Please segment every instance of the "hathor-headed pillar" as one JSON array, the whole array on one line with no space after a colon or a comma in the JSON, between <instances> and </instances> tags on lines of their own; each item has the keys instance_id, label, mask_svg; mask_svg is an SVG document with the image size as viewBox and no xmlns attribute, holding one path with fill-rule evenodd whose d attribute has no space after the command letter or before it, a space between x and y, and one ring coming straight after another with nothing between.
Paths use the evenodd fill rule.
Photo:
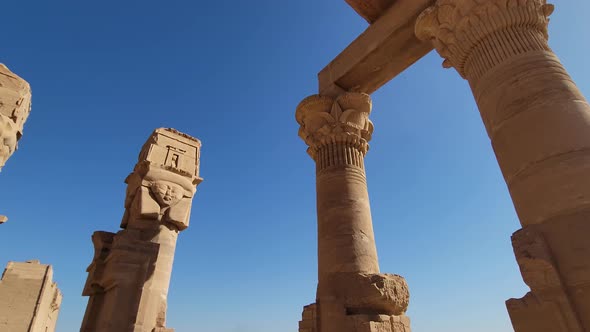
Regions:
<instances>
[{"instance_id":1,"label":"hathor-headed pillar","mask_svg":"<svg viewBox=\"0 0 590 332\"><path fill-rule=\"evenodd\" d=\"M89 275L82 295L90 296L81 332L161 332L174 331L165 327L167 299L177 238L180 231L188 227L192 201L197 185L203 180L199 177L200 141L176 130L160 128L154 131L150 138L144 145L134 170L127 178L127 196L125 202L126 209L121 226L124 229L115 234L107 232L95 232L92 237L95 249L95 255L92 263L87 270Z\"/></svg>"},{"instance_id":2,"label":"hathor-headed pillar","mask_svg":"<svg viewBox=\"0 0 590 332\"><path fill-rule=\"evenodd\" d=\"M368 118L372 108L370 96L362 93L345 93L335 99L326 96L314 95L303 100L297 108L296 120L301 125L299 135L309 147L308 152L316 163L316 180L318 227L318 270L319 280L316 303L305 308L300 326L300 332L364 332L383 331L410 332L409 321L404 314L408 306L409 296L407 284L401 276L387 274L380 274L372 223L364 164L364 159L374 126Z\"/></svg>"},{"instance_id":3,"label":"hathor-headed pillar","mask_svg":"<svg viewBox=\"0 0 590 332\"><path fill-rule=\"evenodd\" d=\"M548 18L555 8L544 0L439 0L435 5L424 12L418 20L416 31L419 38L431 40L444 61L445 67L453 67L469 82L523 228L512 236L514 250L524 280L532 290L524 298L507 300L507 307L516 332L563 331L590 331L590 188L590 106L556 56L548 46Z\"/></svg>"}]
</instances>

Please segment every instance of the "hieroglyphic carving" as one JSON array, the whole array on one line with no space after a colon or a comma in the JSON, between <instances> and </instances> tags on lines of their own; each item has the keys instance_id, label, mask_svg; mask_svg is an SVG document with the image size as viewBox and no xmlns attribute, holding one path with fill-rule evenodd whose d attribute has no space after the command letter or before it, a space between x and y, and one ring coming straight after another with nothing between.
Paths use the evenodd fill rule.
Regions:
<instances>
[{"instance_id":1,"label":"hieroglyphic carving","mask_svg":"<svg viewBox=\"0 0 590 332\"><path fill-rule=\"evenodd\" d=\"M128 185L125 203L125 212L121 225L122 230L116 234L105 232L95 232L93 239L95 250L95 257L88 269L89 275L83 294L90 297L82 328L83 332L116 331L143 332L172 331L166 328L166 302L172 266L178 233L188 227L192 201L197 186L202 180L199 176L200 142L196 139L172 129L161 128L154 131L140 152L138 162L133 171L125 181Z\"/></svg>"},{"instance_id":2,"label":"hieroglyphic carving","mask_svg":"<svg viewBox=\"0 0 590 332\"><path fill-rule=\"evenodd\" d=\"M548 36L547 29L550 14L554 11L553 5L547 4L546 0L438 0L436 4L423 12L417 20L416 29L416 35L422 40L431 40L438 53L445 59L443 65L446 68L454 67L464 79L478 78L484 75L487 71L508 58L533 50L548 50L547 40Z\"/></svg>"},{"instance_id":3,"label":"hieroglyphic carving","mask_svg":"<svg viewBox=\"0 0 590 332\"><path fill-rule=\"evenodd\" d=\"M16 150L18 146L18 142L23 134L23 126L29 115L31 108L31 90L28 83L13 73L4 65L0 63L0 171L6 162Z\"/></svg>"}]
</instances>

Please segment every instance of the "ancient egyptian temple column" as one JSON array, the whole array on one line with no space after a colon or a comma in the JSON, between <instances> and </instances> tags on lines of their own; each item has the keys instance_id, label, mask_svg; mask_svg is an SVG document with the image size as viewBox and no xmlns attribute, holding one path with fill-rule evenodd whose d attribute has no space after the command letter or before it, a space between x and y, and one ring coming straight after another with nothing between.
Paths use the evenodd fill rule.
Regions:
<instances>
[{"instance_id":1,"label":"ancient egyptian temple column","mask_svg":"<svg viewBox=\"0 0 590 332\"><path fill-rule=\"evenodd\" d=\"M400 275L380 274L372 223L364 164L364 159L374 126L369 119L371 100L369 95L360 93L346 93L335 99L326 96L314 95L303 100L297 108L296 119L301 126L299 135L309 147L308 152L316 163L316 176L318 231L318 275L319 279L316 303L305 308L299 331L304 332L394 331L399 332L410 332L409 320L404 314L408 306L409 296L406 281Z\"/></svg>"},{"instance_id":2,"label":"ancient egyptian temple column","mask_svg":"<svg viewBox=\"0 0 590 332\"><path fill-rule=\"evenodd\" d=\"M177 238L180 231L188 228L192 201L197 185L203 180L199 177L200 141L176 130L160 128L154 131L143 147L134 170L126 179L127 186L126 209L121 225L123 229L117 233L95 232L92 237L95 249L94 260L87 270L89 275L82 295L90 296L81 332L159 332L174 331L165 327L167 298Z\"/></svg>"},{"instance_id":3,"label":"ancient egyptian temple column","mask_svg":"<svg viewBox=\"0 0 590 332\"><path fill-rule=\"evenodd\" d=\"M590 331L590 106L556 56L548 46L548 18L554 8L544 0L439 0L435 5L424 12L418 20L416 31L419 38L432 40L446 67L454 67L470 84L522 226L512 237L514 251L524 280L531 290L524 298L507 300L507 307L516 332L563 331Z\"/></svg>"}]
</instances>

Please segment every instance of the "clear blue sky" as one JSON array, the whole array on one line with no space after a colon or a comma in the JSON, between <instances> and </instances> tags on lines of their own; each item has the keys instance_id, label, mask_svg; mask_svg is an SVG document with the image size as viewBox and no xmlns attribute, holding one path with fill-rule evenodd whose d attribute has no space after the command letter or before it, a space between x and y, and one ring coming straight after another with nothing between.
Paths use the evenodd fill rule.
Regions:
<instances>
[{"instance_id":1,"label":"clear blue sky","mask_svg":"<svg viewBox=\"0 0 590 332\"><path fill-rule=\"evenodd\" d=\"M169 298L168 325L180 332L296 332L303 306L314 301L316 282L316 258L314 166L297 134L294 110L301 99L316 92L316 73L367 26L342 0L244 1L21 1L6 1L2 6L4 30L0 60L33 85L33 109L18 151L0 174L0 213L11 217L0 229L0 266L11 260L39 259L52 265L64 298L58 324L58 332L78 331L88 299L80 296L93 253L90 237L94 230L117 231L122 214L125 190L124 179L132 169L141 146L154 127L174 127L202 139L202 182L193 203L191 227L180 235ZM504 300L522 296L526 291L511 251L510 234L520 227L467 83L453 70L443 70L439 56L431 54L373 95L375 132L366 162L374 223L382 271L406 276L412 293L410 312L414 332L511 332ZM550 42L586 96L590 96L588 0L558 1L550 28Z\"/></svg>"}]
</instances>

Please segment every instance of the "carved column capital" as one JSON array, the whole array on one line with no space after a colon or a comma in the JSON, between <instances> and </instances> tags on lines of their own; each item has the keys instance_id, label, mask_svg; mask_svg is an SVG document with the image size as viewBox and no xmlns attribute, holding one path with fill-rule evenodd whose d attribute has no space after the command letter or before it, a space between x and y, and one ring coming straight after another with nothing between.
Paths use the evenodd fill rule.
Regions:
<instances>
[{"instance_id":1,"label":"carved column capital","mask_svg":"<svg viewBox=\"0 0 590 332\"><path fill-rule=\"evenodd\" d=\"M496 65L513 56L536 50L549 50L547 43L549 17L554 9L553 5L547 4L546 0L438 0L435 5L431 6L420 15L415 28L417 37L423 40L432 40L434 46L438 52L445 60L443 64L445 68L454 67L463 78L476 79L482 76Z\"/></svg>"},{"instance_id":2,"label":"carved column capital","mask_svg":"<svg viewBox=\"0 0 590 332\"><path fill-rule=\"evenodd\" d=\"M371 97L367 94L350 92L341 95L335 99L326 96L316 95L305 98L298 106L296 112L296 120L300 124L299 135L309 147L308 152L315 161L319 151L323 148L335 144L343 144L356 148L364 156L367 152L369 147L368 143L373 132L373 125L369 118L372 107Z\"/></svg>"}]
</instances>

